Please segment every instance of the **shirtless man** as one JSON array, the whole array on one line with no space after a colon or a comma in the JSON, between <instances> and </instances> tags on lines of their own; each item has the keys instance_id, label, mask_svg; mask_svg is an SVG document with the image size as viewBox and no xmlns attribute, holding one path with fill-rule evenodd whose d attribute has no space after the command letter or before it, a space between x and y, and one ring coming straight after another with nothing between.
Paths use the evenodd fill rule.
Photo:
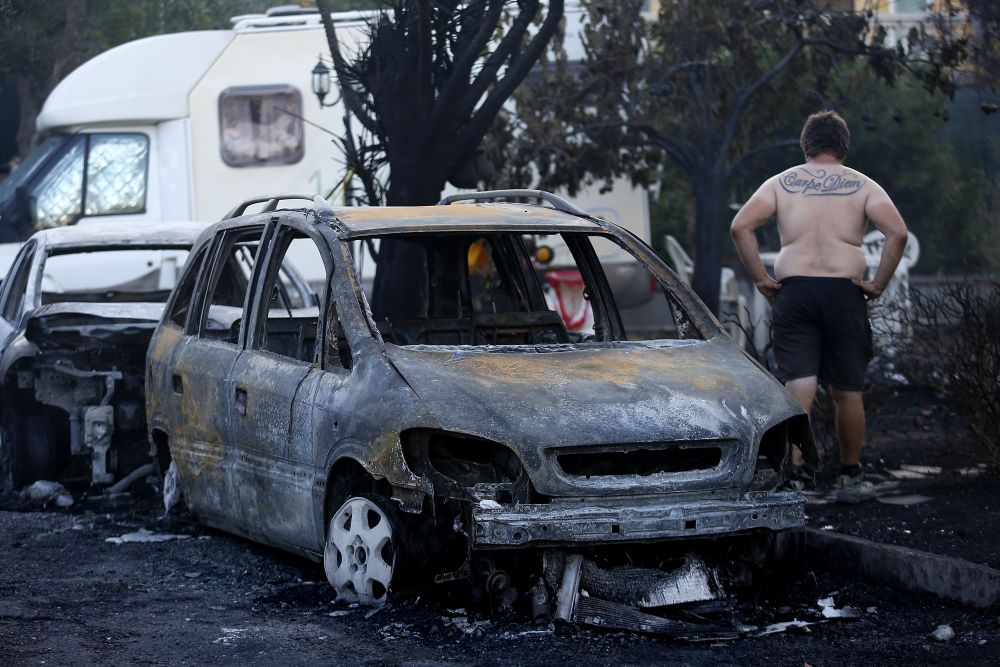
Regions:
<instances>
[{"instance_id":1,"label":"shirtless man","mask_svg":"<svg viewBox=\"0 0 1000 667\"><path fill-rule=\"evenodd\" d=\"M833 111L822 111L808 117L799 140L807 162L769 178L740 210L732 222L731 233L739 255L761 293L772 303L773 343L780 378L806 411L810 412L819 380L830 385L835 403L841 464L838 477L837 502L857 503L875 497L873 484L865 480L860 462L865 426L862 392L866 369L873 352L866 300L882 295L901 259L907 240L907 228L890 198L875 181L843 165L848 152L850 133L844 120ZM776 215L781 246L772 279L761 260L754 230ZM865 281L866 264L862 246L868 218L887 237L874 279Z\"/></svg>"}]
</instances>

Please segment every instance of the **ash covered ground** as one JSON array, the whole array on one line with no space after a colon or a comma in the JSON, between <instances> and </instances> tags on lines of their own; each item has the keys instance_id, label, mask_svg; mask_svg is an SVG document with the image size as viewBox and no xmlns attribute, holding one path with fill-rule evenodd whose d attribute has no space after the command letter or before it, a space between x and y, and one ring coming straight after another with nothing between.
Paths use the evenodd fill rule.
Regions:
<instances>
[{"instance_id":1,"label":"ash covered ground","mask_svg":"<svg viewBox=\"0 0 1000 667\"><path fill-rule=\"evenodd\" d=\"M692 641L660 639L633 634L530 624L522 617L494 621L471 613L464 588L418 587L395 595L391 603L377 612L336 601L319 565L203 527L185 515L163 518L158 498L140 485L134 495L111 497L78 495L72 508L42 510L9 499L0 513L0 655L4 664L217 664L486 665L810 664L996 664L1000 653L1000 609L977 610L924 595L905 593L838 573L807 567L784 585L740 593L722 620L760 628L797 619L813 625L768 636L721 640L707 634ZM988 474L966 474L978 461L954 434L961 430L937 401L912 395L890 397L870 429L872 475L886 483L885 496L923 496L930 499L914 505L868 504L849 508L823 502L829 485L813 496L807 508L810 525L998 566L995 512L1000 503L1000 484ZM829 597L860 612L859 619L822 621L818 600ZM186 538L162 543L107 541L144 530ZM890 472L905 465L941 470L895 479ZM939 624L948 624L956 634L950 641L938 642L930 636Z\"/></svg>"}]
</instances>

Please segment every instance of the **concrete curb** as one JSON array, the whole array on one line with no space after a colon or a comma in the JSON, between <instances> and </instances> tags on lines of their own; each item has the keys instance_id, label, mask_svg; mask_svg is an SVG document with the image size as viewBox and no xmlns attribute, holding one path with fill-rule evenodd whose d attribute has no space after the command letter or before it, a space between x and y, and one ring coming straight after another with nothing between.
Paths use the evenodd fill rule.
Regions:
<instances>
[{"instance_id":1,"label":"concrete curb","mask_svg":"<svg viewBox=\"0 0 1000 667\"><path fill-rule=\"evenodd\" d=\"M962 560L902 547L878 543L845 534L808 528L806 532L806 557L808 562L839 570L861 574L867 578L907 590L934 593L940 597L977 607L988 607L1000 602L1000 570Z\"/></svg>"}]
</instances>

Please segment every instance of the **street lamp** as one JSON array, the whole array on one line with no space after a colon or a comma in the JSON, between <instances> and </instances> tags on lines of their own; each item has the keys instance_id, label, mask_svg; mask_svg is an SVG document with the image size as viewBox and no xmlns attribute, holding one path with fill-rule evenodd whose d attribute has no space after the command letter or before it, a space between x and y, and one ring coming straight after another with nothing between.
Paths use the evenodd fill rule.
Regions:
<instances>
[{"instance_id":1,"label":"street lamp","mask_svg":"<svg viewBox=\"0 0 1000 667\"><path fill-rule=\"evenodd\" d=\"M321 55L316 65L312 70L312 75L311 79L312 91L318 99L321 107L327 106L331 106L334 104L328 105L324 104L324 100L331 88L330 71L323 61Z\"/></svg>"}]
</instances>

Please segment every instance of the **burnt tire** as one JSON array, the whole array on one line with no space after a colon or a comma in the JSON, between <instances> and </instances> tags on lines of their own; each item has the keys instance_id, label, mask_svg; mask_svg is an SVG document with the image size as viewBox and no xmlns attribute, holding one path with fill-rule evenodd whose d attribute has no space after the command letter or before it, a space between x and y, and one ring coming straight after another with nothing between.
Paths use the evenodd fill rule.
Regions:
<instances>
[{"instance_id":1,"label":"burnt tire","mask_svg":"<svg viewBox=\"0 0 1000 667\"><path fill-rule=\"evenodd\" d=\"M337 592L338 598L348 601L356 601L368 606L381 606L387 601L392 585L398 574L400 521L389 500L375 495L357 495L348 499L332 514L327 527L324 551L324 570L328 580Z\"/></svg>"}]
</instances>

